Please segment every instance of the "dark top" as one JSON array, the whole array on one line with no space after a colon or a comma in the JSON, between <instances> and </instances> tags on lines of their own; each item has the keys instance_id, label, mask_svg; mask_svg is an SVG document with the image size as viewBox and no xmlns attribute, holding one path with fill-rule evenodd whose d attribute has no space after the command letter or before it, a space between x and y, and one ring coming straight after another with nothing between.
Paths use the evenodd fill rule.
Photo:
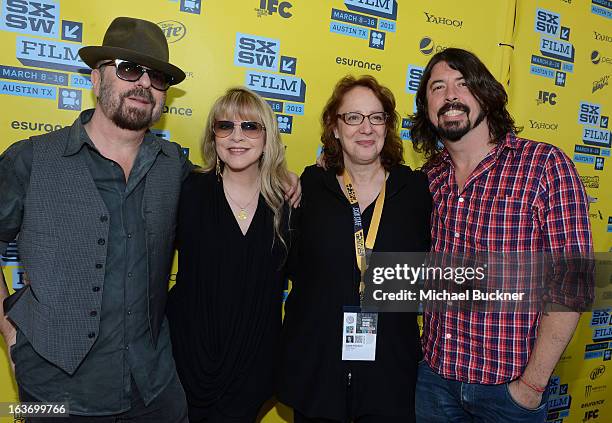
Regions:
<instances>
[{"instance_id":1,"label":"dark top","mask_svg":"<svg viewBox=\"0 0 612 423\"><path fill-rule=\"evenodd\" d=\"M358 285L359 273L355 257L352 210L336 178L335 171L312 166L306 168L301 178L303 194L302 203L294 217L297 236L290 263L293 285L285 306L280 366L279 399L309 417L324 418L342 421L366 415L405 416L407 422L414 420L414 394L418 362L422 356L415 313L379 313L376 361L341 361L341 343L343 306L359 305ZM386 183L386 196L374 251L394 252L411 251L428 251L430 246L430 225L431 199L425 174L413 171L404 165L392 168ZM371 222L374 206L374 202L361 213L366 235ZM351 405L350 416L346 416L348 399ZM348 387L348 373L351 372L351 387Z\"/></svg>"},{"instance_id":2,"label":"dark top","mask_svg":"<svg viewBox=\"0 0 612 423\"><path fill-rule=\"evenodd\" d=\"M256 211L246 235L243 235L223 192L223 186L214 173L192 173L183 185L179 207L177 241L179 256L179 268L176 284L170 292L167 312L170 324L173 349L178 372L191 407L203 407L216 406L224 415L243 416L256 413L263 402L272 396L274 385L274 367L277 362L281 323L282 292L285 278L283 268L287 252L277 237L274 241L273 213L260 194ZM287 212L285 208L283 228L287 228ZM283 230L284 238L289 243L287 231Z\"/></svg>"},{"instance_id":3,"label":"dark top","mask_svg":"<svg viewBox=\"0 0 612 423\"><path fill-rule=\"evenodd\" d=\"M120 166L99 153L82 126L91 119L94 110L86 110L75 123L74 137L68 141L67 149L70 153L83 155L94 182L109 212L108 254L106 262L98 339L73 376L69 375L40 356L21 333L17 333L17 342L11 350L16 366L16 378L20 387L41 401L69 401L70 413L93 415L118 413L130 409L131 375L146 404L150 403L171 381L174 369L167 323L162 324L157 348L153 347L148 318L147 290L148 282L145 224L141 210L146 176L161 151L160 139L148 131L139 149L127 182ZM29 184L33 153L32 142L25 140L10 147L0 158L0 234L7 233L0 240L6 244L20 227L23 203ZM193 166L185 159L185 176Z\"/></svg>"}]
</instances>

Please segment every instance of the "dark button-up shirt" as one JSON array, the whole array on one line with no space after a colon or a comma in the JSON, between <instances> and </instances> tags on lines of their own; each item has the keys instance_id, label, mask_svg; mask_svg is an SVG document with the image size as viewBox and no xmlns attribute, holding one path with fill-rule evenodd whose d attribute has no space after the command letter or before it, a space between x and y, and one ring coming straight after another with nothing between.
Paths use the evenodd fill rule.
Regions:
<instances>
[{"instance_id":1,"label":"dark button-up shirt","mask_svg":"<svg viewBox=\"0 0 612 423\"><path fill-rule=\"evenodd\" d=\"M75 136L68 140L67 153L83 155L98 191L106 206L109 215L101 214L100 219L109 222L109 235L107 241L107 261L103 264L105 273L100 318L99 336L91 350L74 375L70 376L38 355L22 334L18 334L18 341L12 351L16 366L16 378L21 388L42 401L69 401L71 413L94 415L119 413L130 408L131 377L147 405L170 383L175 371L171 350L167 321L163 321L157 346L153 346L148 317L148 278L145 222L142 209L144 189L148 171L152 168L161 149L160 139L150 133L146 133L127 181L121 166L100 154L82 126L92 117L92 110L84 111L75 124L77 131L70 132ZM20 229L23 204L29 181L33 152L32 143L26 140L13 145L0 158L0 251ZM184 177L191 171L191 165L186 158L184 164ZM91 310L91 314L94 318L99 311Z\"/></svg>"}]
</instances>

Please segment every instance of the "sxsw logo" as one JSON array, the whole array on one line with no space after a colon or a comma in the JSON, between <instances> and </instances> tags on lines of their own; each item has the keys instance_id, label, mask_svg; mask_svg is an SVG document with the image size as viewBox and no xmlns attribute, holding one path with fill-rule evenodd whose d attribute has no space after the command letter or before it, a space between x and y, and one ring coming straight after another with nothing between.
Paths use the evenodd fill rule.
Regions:
<instances>
[{"instance_id":1,"label":"sxsw logo","mask_svg":"<svg viewBox=\"0 0 612 423\"><path fill-rule=\"evenodd\" d=\"M537 9L536 14L535 30L545 35L551 35L562 40L569 41L570 35L570 29L566 27L561 26L560 21L561 18L559 14L543 9Z\"/></svg>"},{"instance_id":2,"label":"sxsw logo","mask_svg":"<svg viewBox=\"0 0 612 423\"><path fill-rule=\"evenodd\" d=\"M19 36L16 39L16 57L23 65L36 67L78 72L90 69L83 63L78 54L80 44L70 43L65 43L57 41Z\"/></svg>"},{"instance_id":3,"label":"sxsw logo","mask_svg":"<svg viewBox=\"0 0 612 423\"><path fill-rule=\"evenodd\" d=\"M265 98L304 102L306 86L303 79L288 75L295 75L297 66L297 58L288 56L280 56L280 41L273 39L247 34L237 33L236 37L234 57L234 65L239 66L253 68L266 71L279 72L285 75L279 75L265 72L247 71L245 85Z\"/></svg>"},{"instance_id":4,"label":"sxsw logo","mask_svg":"<svg viewBox=\"0 0 612 423\"><path fill-rule=\"evenodd\" d=\"M543 9L537 8L535 15L535 32L540 33L539 48L539 54L532 55L531 66L531 73L535 75L542 76L554 80L554 84L562 87L566 85L567 73L573 73L575 56L575 49L570 41L570 28L561 25L561 17L558 13Z\"/></svg>"},{"instance_id":5,"label":"sxsw logo","mask_svg":"<svg viewBox=\"0 0 612 423\"><path fill-rule=\"evenodd\" d=\"M293 101L304 102L305 98L306 85L303 80L299 78L281 75L276 75L262 72L248 71L246 75L245 85L265 98L270 98Z\"/></svg>"},{"instance_id":6,"label":"sxsw logo","mask_svg":"<svg viewBox=\"0 0 612 423\"><path fill-rule=\"evenodd\" d=\"M540 51L544 56L551 57L556 59L563 60L570 62L574 62L575 53L575 49L571 43L561 41L544 37L542 37L540 43Z\"/></svg>"},{"instance_id":7,"label":"sxsw logo","mask_svg":"<svg viewBox=\"0 0 612 423\"><path fill-rule=\"evenodd\" d=\"M608 309L603 309L593 310L591 319L590 326L606 326L610 324L611 320L611 316L610 312L612 311L609 307Z\"/></svg>"},{"instance_id":8,"label":"sxsw logo","mask_svg":"<svg viewBox=\"0 0 612 423\"><path fill-rule=\"evenodd\" d=\"M235 66L241 66L274 71L278 70L279 66L280 41L274 39L239 33L237 33L235 49L234 62Z\"/></svg>"},{"instance_id":9,"label":"sxsw logo","mask_svg":"<svg viewBox=\"0 0 612 423\"><path fill-rule=\"evenodd\" d=\"M2 8L2 17L0 21L0 29L8 31L20 32L26 34L43 36L51 38L56 38L58 34L60 9L58 0L38 0L34 1L26 0L4 0Z\"/></svg>"},{"instance_id":10,"label":"sxsw logo","mask_svg":"<svg viewBox=\"0 0 612 423\"><path fill-rule=\"evenodd\" d=\"M536 100L537 105L545 104L549 104L553 106L557 104L557 94L553 92L541 91L539 91L538 97Z\"/></svg>"},{"instance_id":11,"label":"sxsw logo","mask_svg":"<svg viewBox=\"0 0 612 423\"><path fill-rule=\"evenodd\" d=\"M599 147L610 148L611 142L609 127L609 116L605 116L601 114L601 105L585 102L581 102L579 108L578 124L584 125L582 139L585 144Z\"/></svg>"},{"instance_id":12,"label":"sxsw logo","mask_svg":"<svg viewBox=\"0 0 612 423\"><path fill-rule=\"evenodd\" d=\"M423 74L424 68L420 66L410 64L408 67L406 79L406 92L413 94L416 94Z\"/></svg>"},{"instance_id":13,"label":"sxsw logo","mask_svg":"<svg viewBox=\"0 0 612 423\"><path fill-rule=\"evenodd\" d=\"M184 38L187 32L185 25L180 22L171 20L159 22L157 24L160 28L164 34L169 44L170 43L174 43Z\"/></svg>"},{"instance_id":14,"label":"sxsw logo","mask_svg":"<svg viewBox=\"0 0 612 423\"><path fill-rule=\"evenodd\" d=\"M396 20L397 16L397 0L344 0L346 7L350 10L373 15L388 19Z\"/></svg>"},{"instance_id":15,"label":"sxsw logo","mask_svg":"<svg viewBox=\"0 0 612 423\"><path fill-rule=\"evenodd\" d=\"M292 3L287 1L271 0L260 0L259 3L258 13L258 17L265 15L272 15L277 13L283 18L288 18L292 17L292 13L288 10L292 8Z\"/></svg>"},{"instance_id":16,"label":"sxsw logo","mask_svg":"<svg viewBox=\"0 0 612 423\"><path fill-rule=\"evenodd\" d=\"M598 126L602 128L608 128L608 116L601 116L601 106L597 104L594 104L586 102L581 102L579 110L579 118L578 122L583 125Z\"/></svg>"}]
</instances>

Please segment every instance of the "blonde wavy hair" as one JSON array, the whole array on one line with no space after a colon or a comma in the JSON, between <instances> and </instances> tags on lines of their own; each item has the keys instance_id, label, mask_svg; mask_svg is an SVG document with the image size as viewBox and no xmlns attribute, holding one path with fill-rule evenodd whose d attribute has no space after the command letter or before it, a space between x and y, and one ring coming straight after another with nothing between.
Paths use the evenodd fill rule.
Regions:
<instances>
[{"instance_id":1,"label":"blonde wavy hair","mask_svg":"<svg viewBox=\"0 0 612 423\"><path fill-rule=\"evenodd\" d=\"M236 117L242 120L258 121L265 126L265 143L262 156L259 161L260 177L260 191L274 215L274 232L287 251L287 243L282 234L281 227L283 219L284 195L283 183L289 181L285 155L285 147L282 143L276 117L267 102L257 94L245 87L234 87L227 90L225 94L216 100L209 113L201 143L201 149L204 161L203 172L215 172L218 156L216 151L213 127L216 120ZM224 164L220 162L222 172Z\"/></svg>"}]
</instances>

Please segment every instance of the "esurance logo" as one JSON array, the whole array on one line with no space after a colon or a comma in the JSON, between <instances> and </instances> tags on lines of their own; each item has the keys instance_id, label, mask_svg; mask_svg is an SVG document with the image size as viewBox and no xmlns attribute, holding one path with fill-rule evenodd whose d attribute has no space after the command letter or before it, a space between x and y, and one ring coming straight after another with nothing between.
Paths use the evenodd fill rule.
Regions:
<instances>
[{"instance_id":1,"label":"esurance logo","mask_svg":"<svg viewBox=\"0 0 612 423\"><path fill-rule=\"evenodd\" d=\"M561 15L557 13L543 9L537 8L535 18L535 31L541 34L538 54L532 55L531 64L531 74L549 78L554 80L555 85L564 86L566 82L566 73L573 73L573 64L575 57L575 48L570 42L570 28L561 25Z\"/></svg>"},{"instance_id":2,"label":"esurance logo","mask_svg":"<svg viewBox=\"0 0 612 423\"><path fill-rule=\"evenodd\" d=\"M185 25L180 22L171 20L161 22L157 23L167 39L168 43L174 43L184 38L187 32Z\"/></svg>"},{"instance_id":3,"label":"esurance logo","mask_svg":"<svg viewBox=\"0 0 612 423\"><path fill-rule=\"evenodd\" d=\"M43 36L53 38L58 37L59 19L60 9L58 0L38 0L34 1L24 0L4 0L2 8L2 17L0 21L0 29L7 31L19 32L25 34Z\"/></svg>"},{"instance_id":4,"label":"esurance logo","mask_svg":"<svg viewBox=\"0 0 612 423\"><path fill-rule=\"evenodd\" d=\"M368 46L375 49L384 50L387 40L387 34L396 32L397 2L394 0L345 0L345 5L349 11L332 8L331 13L330 32L342 35L368 40Z\"/></svg>"}]
</instances>

